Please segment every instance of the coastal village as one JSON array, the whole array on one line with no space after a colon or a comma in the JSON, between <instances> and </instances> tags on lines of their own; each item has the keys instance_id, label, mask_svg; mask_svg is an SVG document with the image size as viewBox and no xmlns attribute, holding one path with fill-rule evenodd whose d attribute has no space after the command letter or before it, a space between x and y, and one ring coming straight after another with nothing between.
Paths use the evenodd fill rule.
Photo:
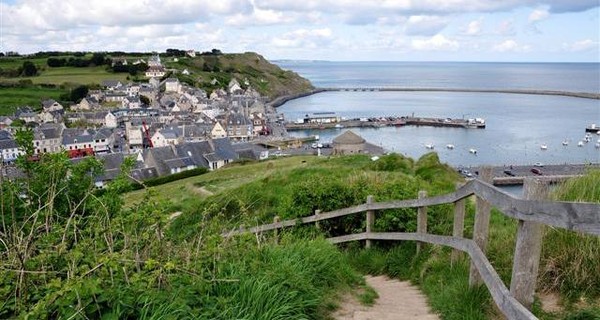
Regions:
<instances>
[{"instance_id":1,"label":"coastal village","mask_svg":"<svg viewBox=\"0 0 600 320\"><path fill-rule=\"evenodd\" d=\"M281 146L287 146L286 141L302 152L309 153L318 152L302 144L304 141L289 139L283 123L283 119L267 101L243 79L232 79L229 83L219 84L215 78L212 85L223 85L210 93L183 83L174 77L164 77L169 72L179 72L178 70L167 70L156 53L147 60L146 83L126 83L115 80L102 81L101 90L90 90L85 98L73 105L65 106L52 99L41 101L41 110L37 112L30 106L21 107L11 116L0 116L0 153L4 176L9 178L19 174L14 165L15 160L24 153L15 140L15 134L20 127L12 125L16 121L33 130L34 160L43 154L66 151L69 158L75 161L87 156L97 156L104 163L105 174L96 181L97 187L102 187L119 175L121 165L127 156L136 159L136 165L130 175L136 179L144 180L202 167L211 170L217 170L227 164L240 159L263 160L271 156L283 155ZM337 149L328 151L338 153L369 152L365 140L350 132L339 138ZM381 148L374 148L373 153L382 153ZM180 72L189 74L187 69Z\"/></svg>"}]
</instances>

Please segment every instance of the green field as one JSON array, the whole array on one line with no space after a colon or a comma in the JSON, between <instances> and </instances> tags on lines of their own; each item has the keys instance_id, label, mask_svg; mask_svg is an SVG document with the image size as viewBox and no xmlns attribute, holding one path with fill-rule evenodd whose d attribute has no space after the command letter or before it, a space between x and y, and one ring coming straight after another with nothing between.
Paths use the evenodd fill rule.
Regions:
<instances>
[{"instance_id":1,"label":"green field","mask_svg":"<svg viewBox=\"0 0 600 320\"><path fill-rule=\"evenodd\" d=\"M0 87L0 115L11 115L16 109L18 107L27 105L37 109L41 107L41 101L47 99L53 99L58 100L61 94L68 92L62 89L56 88L30 87L21 88L19 87Z\"/></svg>"},{"instance_id":2,"label":"green field","mask_svg":"<svg viewBox=\"0 0 600 320\"><path fill-rule=\"evenodd\" d=\"M35 84L53 84L58 85L65 84L101 84L102 81L107 80L115 80L126 81L128 74L124 73L114 73L106 71L105 65L98 67L88 67L84 68L68 67L51 68L47 67L43 70L41 70L39 75L34 77L4 78L0 78L0 81L13 81L30 80Z\"/></svg>"}]
</instances>

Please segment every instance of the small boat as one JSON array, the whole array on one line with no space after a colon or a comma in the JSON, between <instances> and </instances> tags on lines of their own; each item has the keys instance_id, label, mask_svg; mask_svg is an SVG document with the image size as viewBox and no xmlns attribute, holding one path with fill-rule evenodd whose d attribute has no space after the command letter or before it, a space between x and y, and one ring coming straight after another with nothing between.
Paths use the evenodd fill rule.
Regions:
<instances>
[{"instance_id":1,"label":"small boat","mask_svg":"<svg viewBox=\"0 0 600 320\"><path fill-rule=\"evenodd\" d=\"M473 154L477 154L477 150L473 148L471 148L470 150L469 148L469 153Z\"/></svg>"},{"instance_id":2,"label":"small boat","mask_svg":"<svg viewBox=\"0 0 600 320\"><path fill-rule=\"evenodd\" d=\"M547 148L548 148L546 144L542 144L540 147L541 150L547 150Z\"/></svg>"},{"instance_id":3,"label":"small boat","mask_svg":"<svg viewBox=\"0 0 600 320\"><path fill-rule=\"evenodd\" d=\"M336 124L335 127L337 129L341 129L345 127L341 124Z\"/></svg>"},{"instance_id":4,"label":"small boat","mask_svg":"<svg viewBox=\"0 0 600 320\"><path fill-rule=\"evenodd\" d=\"M447 143L446 148L451 150L454 149L455 146L452 144L448 144Z\"/></svg>"},{"instance_id":5,"label":"small boat","mask_svg":"<svg viewBox=\"0 0 600 320\"><path fill-rule=\"evenodd\" d=\"M595 144L595 148L600 149L600 142Z\"/></svg>"},{"instance_id":6,"label":"small boat","mask_svg":"<svg viewBox=\"0 0 600 320\"><path fill-rule=\"evenodd\" d=\"M425 144L425 148L430 149L434 149L434 144Z\"/></svg>"},{"instance_id":7,"label":"small boat","mask_svg":"<svg viewBox=\"0 0 600 320\"><path fill-rule=\"evenodd\" d=\"M578 143L578 147L583 147L584 146L584 142L583 141L579 141Z\"/></svg>"},{"instance_id":8,"label":"small boat","mask_svg":"<svg viewBox=\"0 0 600 320\"><path fill-rule=\"evenodd\" d=\"M568 140L564 140L562 143L563 146L568 146L569 142Z\"/></svg>"}]
</instances>

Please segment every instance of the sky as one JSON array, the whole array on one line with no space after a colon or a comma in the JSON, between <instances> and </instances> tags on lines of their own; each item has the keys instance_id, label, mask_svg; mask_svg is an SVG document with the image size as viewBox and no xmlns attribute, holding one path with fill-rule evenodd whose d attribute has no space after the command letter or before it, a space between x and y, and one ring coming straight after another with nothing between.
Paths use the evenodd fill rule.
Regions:
<instances>
[{"instance_id":1,"label":"sky","mask_svg":"<svg viewBox=\"0 0 600 320\"><path fill-rule=\"evenodd\" d=\"M0 0L0 51L14 51L25 53L53 50L60 51L164 51L168 48L187 49L206 51L217 48L224 52L257 52L269 59L356 61L469 61L544 62L600 62L600 0L160 0Z\"/></svg>"}]
</instances>

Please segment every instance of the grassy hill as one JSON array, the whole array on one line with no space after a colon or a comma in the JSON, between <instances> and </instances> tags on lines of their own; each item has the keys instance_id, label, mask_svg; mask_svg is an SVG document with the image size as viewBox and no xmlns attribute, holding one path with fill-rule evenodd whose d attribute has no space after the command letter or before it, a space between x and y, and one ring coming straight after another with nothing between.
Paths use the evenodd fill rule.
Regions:
<instances>
[{"instance_id":1,"label":"grassy hill","mask_svg":"<svg viewBox=\"0 0 600 320\"><path fill-rule=\"evenodd\" d=\"M309 81L290 71L283 70L277 66L268 62L265 58L255 53L200 55L194 58L190 57L178 57L176 63L174 58L162 55L163 63L170 71L167 76L173 76L188 84L204 89L209 92L218 88L226 88L232 78L237 79L242 87L252 86L262 95L272 99L282 96L308 92L313 88ZM41 100L49 98L57 99L63 93L79 85L98 86L105 80L119 80L123 82L148 80L141 74L134 76L124 73L114 73L105 65L100 66L78 67L69 66L57 67L48 67L47 58L31 57L2 57L0 61L0 69L5 72L0 74L0 84L7 84L0 87L0 115L10 114L17 107L24 105L38 106ZM23 77L15 74L25 61L30 61L37 67L38 75L30 77ZM132 62L138 59L148 59L152 54L138 56L128 56L127 59ZM191 73L187 76L180 72L186 69ZM84 59L90 59L91 53L79 58ZM74 58L69 56L53 57L56 58Z\"/></svg>"}]
</instances>

